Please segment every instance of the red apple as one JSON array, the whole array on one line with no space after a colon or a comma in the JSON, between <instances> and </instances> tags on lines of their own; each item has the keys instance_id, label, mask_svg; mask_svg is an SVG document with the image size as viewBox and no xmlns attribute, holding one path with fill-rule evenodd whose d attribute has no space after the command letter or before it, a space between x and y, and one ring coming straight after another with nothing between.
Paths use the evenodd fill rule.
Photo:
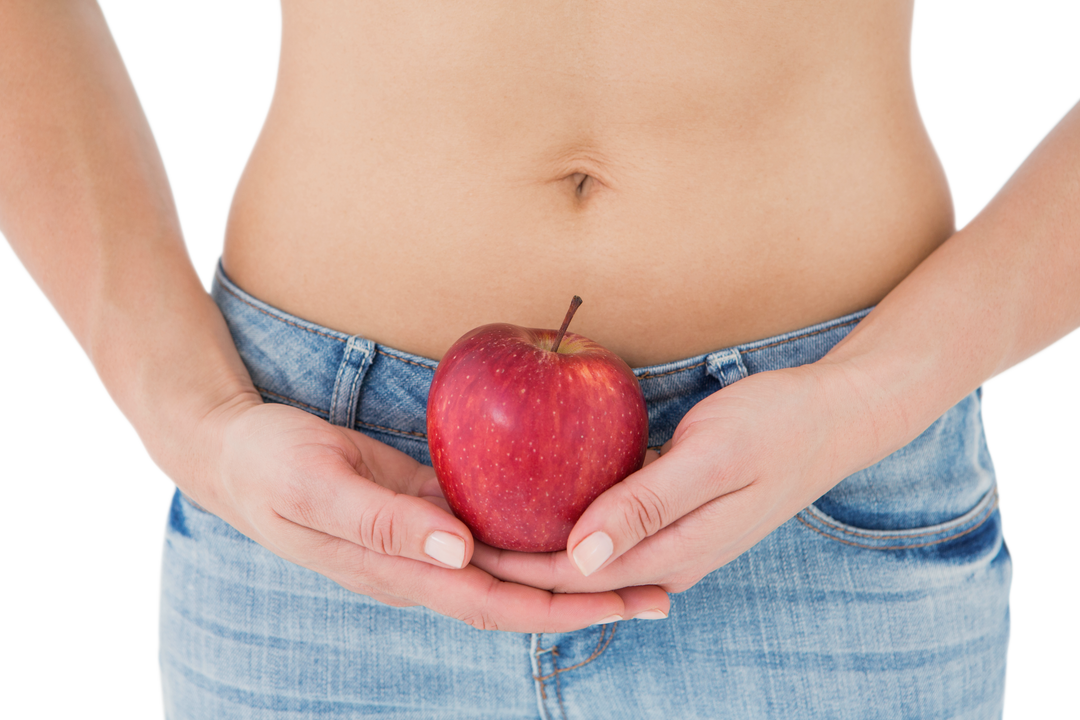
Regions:
<instances>
[{"instance_id":1,"label":"red apple","mask_svg":"<svg viewBox=\"0 0 1080 720\"><path fill-rule=\"evenodd\" d=\"M526 328L508 324L489 324L470 331L450 348L436 369L427 405L427 431L433 465L449 506L480 541L499 548L535 552L563 551L572 526L597 495L643 466L648 434L647 412L640 387L630 368L618 356L583 336L564 332L581 298L575 298L560 331Z\"/></svg>"}]
</instances>

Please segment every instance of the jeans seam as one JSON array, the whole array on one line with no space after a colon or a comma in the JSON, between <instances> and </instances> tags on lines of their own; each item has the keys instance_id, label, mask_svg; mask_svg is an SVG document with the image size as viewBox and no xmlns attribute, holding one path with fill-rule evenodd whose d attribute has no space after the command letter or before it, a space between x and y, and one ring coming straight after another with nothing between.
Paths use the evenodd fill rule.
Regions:
<instances>
[{"instance_id":1,"label":"jeans seam","mask_svg":"<svg viewBox=\"0 0 1080 720\"><path fill-rule=\"evenodd\" d=\"M426 440L427 434L413 431L402 430L391 428L357 420L355 423L356 426L385 432L393 434L408 436Z\"/></svg>"},{"instance_id":2,"label":"jeans seam","mask_svg":"<svg viewBox=\"0 0 1080 720\"><path fill-rule=\"evenodd\" d=\"M730 349L737 351L740 355L744 355L778 346L856 324L863 318L857 318L846 322L822 328L774 342L744 350L737 346ZM661 377L696 369L707 363L706 360L683 368L656 373L644 373L638 376L639 380Z\"/></svg>"},{"instance_id":3,"label":"jeans seam","mask_svg":"<svg viewBox=\"0 0 1080 720\"><path fill-rule=\"evenodd\" d=\"M541 682L556 676L562 673L577 669L593 661L606 651L614 635L618 622L615 622L610 624L601 626L601 634L596 647L591 655L583 661L567 668L558 668L553 672L547 675L540 676L533 679ZM557 649L556 645L553 650ZM606 631L610 628L610 632Z\"/></svg>"},{"instance_id":4,"label":"jeans seam","mask_svg":"<svg viewBox=\"0 0 1080 720\"><path fill-rule=\"evenodd\" d=\"M271 318L301 330L342 343L346 343L347 339L319 331L313 328L306 327L289 319L270 312L256 305L245 298L229 286L230 282L221 284L222 289L244 304ZM747 354L774 347L859 323L864 318L860 317L846 322L822 328L771 343L743 350L737 346L733 348L742 354ZM643 373L638 379L656 378L692 370L705 365L706 360L687 367L658 373ZM430 365L420 363L400 357L377 348L378 353L394 360L423 368L427 370L432 370Z\"/></svg>"},{"instance_id":5,"label":"jeans seam","mask_svg":"<svg viewBox=\"0 0 1080 720\"><path fill-rule=\"evenodd\" d=\"M796 340L800 340L837 329L859 323L863 318L860 317L846 322L822 328L771 343L744 350L740 350L740 354L747 354L774 347Z\"/></svg>"},{"instance_id":6,"label":"jeans seam","mask_svg":"<svg viewBox=\"0 0 1080 720\"><path fill-rule=\"evenodd\" d=\"M373 355L373 342L358 336L354 336L349 339L333 385L330 415L330 423L351 429L355 423L361 385L370 368ZM343 387L343 383L347 383L347 389Z\"/></svg>"},{"instance_id":7,"label":"jeans seam","mask_svg":"<svg viewBox=\"0 0 1080 720\"><path fill-rule=\"evenodd\" d=\"M637 378L641 379L646 379L660 377L692 370L702 366L706 364L706 361L703 361L687 367L658 373L644 373Z\"/></svg>"},{"instance_id":8,"label":"jeans seam","mask_svg":"<svg viewBox=\"0 0 1080 720\"><path fill-rule=\"evenodd\" d=\"M260 386L255 387L262 394L268 395L283 402L325 417L329 417L329 412L303 402L269 390ZM428 435L422 433L397 429L357 420L354 424L356 426L408 437L426 440Z\"/></svg>"},{"instance_id":9,"label":"jeans seam","mask_svg":"<svg viewBox=\"0 0 1080 720\"><path fill-rule=\"evenodd\" d=\"M271 396L286 403L312 412L321 416L329 417L329 411L313 406L303 402L256 385L256 389L262 394Z\"/></svg>"},{"instance_id":10,"label":"jeans seam","mask_svg":"<svg viewBox=\"0 0 1080 720\"><path fill-rule=\"evenodd\" d=\"M831 535L818 528L813 526L810 522L803 518L801 513L795 516L798 520L812 530L832 540L845 544L871 550L898 550L923 548L950 541L972 532L982 526L992 516L993 512L998 506L998 500L996 496L994 501L978 521L967 529L944 538L924 543L889 546L878 546L855 542Z\"/></svg>"},{"instance_id":11,"label":"jeans seam","mask_svg":"<svg viewBox=\"0 0 1080 720\"><path fill-rule=\"evenodd\" d=\"M541 701L539 704L544 716L544 720L551 720L546 704L547 696L544 681L539 678L542 671L542 662L539 656L545 653L550 652L555 649L553 647L543 651L541 644L542 633L534 634L534 643L535 651L533 654L533 659L535 663L535 671L537 674L531 676L537 682Z\"/></svg>"},{"instance_id":12,"label":"jeans seam","mask_svg":"<svg viewBox=\"0 0 1080 720\"><path fill-rule=\"evenodd\" d=\"M406 359L380 349L375 350L380 354L393 360L420 367L426 370L433 371L434 369L429 365Z\"/></svg>"},{"instance_id":13,"label":"jeans seam","mask_svg":"<svg viewBox=\"0 0 1080 720\"><path fill-rule=\"evenodd\" d=\"M241 302L250 307L267 316L301 330L343 343L348 342L345 339L321 332L312 328L305 327L284 317L280 317L252 303L237 293L227 285L223 284L220 286L227 292Z\"/></svg>"},{"instance_id":14,"label":"jeans seam","mask_svg":"<svg viewBox=\"0 0 1080 720\"><path fill-rule=\"evenodd\" d=\"M975 521L974 516L980 505L987 502L987 508L993 508L1001 499L996 497L992 500L986 500L994 490L988 490L968 512L956 518L928 528L923 532L911 532L907 530L889 530L861 531L853 528L849 529L842 526L839 521L824 514L815 505L811 506L821 514L814 518L824 526L845 534L858 536L858 538L873 538L883 540L898 538L924 538L928 535L937 535L955 528L961 527Z\"/></svg>"},{"instance_id":15,"label":"jeans seam","mask_svg":"<svg viewBox=\"0 0 1080 720\"><path fill-rule=\"evenodd\" d=\"M563 701L561 690L561 685L560 670L558 666L558 651L557 646L552 649L552 657L556 686L556 692L557 700L563 720L568 720L567 715Z\"/></svg>"},{"instance_id":16,"label":"jeans seam","mask_svg":"<svg viewBox=\"0 0 1080 720\"><path fill-rule=\"evenodd\" d=\"M285 317L280 316L256 305L237 293L234 289L223 283L219 286L239 301L261 313L275 320L304 331L342 343L348 343L347 339L328 334L312 328L306 327ZM377 348L378 353L394 360L426 369L432 370L431 366L406 359Z\"/></svg>"}]
</instances>

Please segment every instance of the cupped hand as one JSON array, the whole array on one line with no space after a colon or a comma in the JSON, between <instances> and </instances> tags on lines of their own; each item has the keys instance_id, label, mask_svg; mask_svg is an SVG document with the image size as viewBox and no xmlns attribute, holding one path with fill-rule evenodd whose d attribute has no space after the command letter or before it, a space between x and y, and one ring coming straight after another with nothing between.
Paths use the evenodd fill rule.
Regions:
<instances>
[{"instance_id":1,"label":"cupped hand","mask_svg":"<svg viewBox=\"0 0 1080 720\"><path fill-rule=\"evenodd\" d=\"M647 610L668 611L668 595L655 586L578 594L559 594L496 578L469 563L475 544L467 527L447 511L432 468L359 432L334 426L306 412L281 404L245 403L214 418L199 453L215 459L203 467L198 481L180 485L198 504L281 557L322 574L346 588L393 606L421 605L479 628L527 632L559 632L578 629L615 616L626 618Z\"/></svg>"},{"instance_id":2,"label":"cupped hand","mask_svg":"<svg viewBox=\"0 0 1080 720\"><path fill-rule=\"evenodd\" d=\"M568 540L569 552L532 555L477 546L472 563L503 579L562 592L598 591L629 586L656 585L669 592L683 592L712 571L735 559L848 475L892 452L878 440L878 417L862 402L850 375L834 366L807 366L752 375L717 392L695 405L680 422L671 440L657 453L650 450L644 467L596 498L576 524Z\"/></svg>"}]
</instances>

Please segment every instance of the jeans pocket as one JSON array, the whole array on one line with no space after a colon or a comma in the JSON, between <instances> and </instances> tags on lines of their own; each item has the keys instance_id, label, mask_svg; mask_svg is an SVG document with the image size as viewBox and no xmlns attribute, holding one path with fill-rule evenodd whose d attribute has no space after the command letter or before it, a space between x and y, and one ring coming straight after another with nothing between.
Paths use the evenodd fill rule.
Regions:
<instances>
[{"instance_id":1,"label":"jeans pocket","mask_svg":"<svg viewBox=\"0 0 1080 720\"><path fill-rule=\"evenodd\" d=\"M896 549L934 545L965 535L983 524L998 506L995 477L985 440L981 418L981 394L977 391L959 402L910 443L876 464L848 477L796 516L805 526L840 542L867 548Z\"/></svg>"},{"instance_id":2,"label":"jeans pocket","mask_svg":"<svg viewBox=\"0 0 1080 720\"><path fill-rule=\"evenodd\" d=\"M825 513L815 505L811 505L796 515L797 519L808 528L835 541L858 547L879 550L900 550L926 547L954 540L965 536L980 528L991 518L998 505L998 493L995 485L983 496L975 506L961 516L948 521L922 527L881 530L854 526L840 521Z\"/></svg>"},{"instance_id":3,"label":"jeans pocket","mask_svg":"<svg viewBox=\"0 0 1080 720\"><path fill-rule=\"evenodd\" d=\"M178 535L191 541L212 536L219 536L247 543L255 543L219 517L198 505L178 489L174 493L168 517L167 536Z\"/></svg>"}]
</instances>

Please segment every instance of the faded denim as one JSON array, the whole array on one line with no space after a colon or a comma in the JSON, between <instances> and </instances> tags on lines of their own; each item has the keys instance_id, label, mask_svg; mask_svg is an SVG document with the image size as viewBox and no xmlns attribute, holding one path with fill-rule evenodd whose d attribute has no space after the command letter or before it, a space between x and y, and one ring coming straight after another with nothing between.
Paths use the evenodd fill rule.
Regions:
<instances>
[{"instance_id":1,"label":"faded denim","mask_svg":"<svg viewBox=\"0 0 1080 720\"><path fill-rule=\"evenodd\" d=\"M176 493L167 525L161 611L161 662L168 719L403 718L427 720L468 718L558 720L625 718L840 719L993 718L1001 715L1009 621L1010 558L1003 540L993 469L984 441L978 391L957 404L915 441L877 464L848 478L742 556L672 599L670 619L658 621L628 621L562 634L529 635L480 631L422 608L395 609L351 593L323 577L279 558ZM254 380L266 401L292 404L340 425L349 425L428 463L424 405L436 362L314 325L268 306L233 285L220 270L212 290ZM749 374L815 362L865 315L865 311L788 334L637 371L649 408L651 447L665 443L686 411L705 396Z\"/></svg>"}]
</instances>

